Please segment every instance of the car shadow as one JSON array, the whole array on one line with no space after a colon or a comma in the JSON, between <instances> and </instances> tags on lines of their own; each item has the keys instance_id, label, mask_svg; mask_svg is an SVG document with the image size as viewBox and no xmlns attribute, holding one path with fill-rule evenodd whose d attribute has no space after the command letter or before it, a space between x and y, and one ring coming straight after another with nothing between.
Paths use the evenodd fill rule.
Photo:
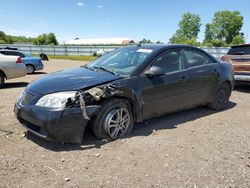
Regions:
<instances>
[{"instance_id":1,"label":"car shadow","mask_svg":"<svg viewBox=\"0 0 250 188\"><path fill-rule=\"evenodd\" d=\"M15 88L25 87L30 83L26 82L14 82L10 83L5 83L4 87L0 89L4 89Z\"/></svg>"},{"instance_id":2,"label":"car shadow","mask_svg":"<svg viewBox=\"0 0 250 188\"><path fill-rule=\"evenodd\" d=\"M31 74L26 74L29 75L34 75L47 74L46 72L35 72Z\"/></svg>"},{"instance_id":3,"label":"car shadow","mask_svg":"<svg viewBox=\"0 0 250 188\"><path fill-rule=\"evenodd\" d=\"M131 134L127 139L138 136L148 136L157 131L167 129L174 129L183 124L184 123L196 120L197 119L217 113L217 111L212 110L202 106L199 107L174 113L162 116L145 121L144 122L135 124L133 130ZM100 148L104 145L113 141L114 140L99 140L95 137L89 127L85 131L83 140L81 144L66 144L56 143L44 140L33 134L28 132L27 137L29 139L38 145L52 151L58 152L76 150L85 150L95 148ZM228 110L235 107L237 104L233 102L229 102L227 108L224 110Z\"/></svg>"},{"instance_id":4,"label":"car shadow","mask_svg":"<svg viewBox=\"0 0 250 188\"><path fill-rule=\"evenodd\" d=\"M247 93L250 93L250 85L242 84L237 84L234 88L235 92L236 91Z\"/></svg>"}]
</instances>

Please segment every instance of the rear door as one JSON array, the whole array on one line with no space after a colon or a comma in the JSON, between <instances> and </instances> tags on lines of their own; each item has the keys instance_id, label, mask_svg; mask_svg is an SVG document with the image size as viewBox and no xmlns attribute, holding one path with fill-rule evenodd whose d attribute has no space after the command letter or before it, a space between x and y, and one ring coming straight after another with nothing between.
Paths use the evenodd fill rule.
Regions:
<instances>
[{"instance_id":1,"label":"rear door","mask_svg":"<svg viewBox=\"0 0 250 188\"><path fill-rule=\"evenodd\" d=\"M189 104L192 105L197 105L208 101L208 100L214 92L219 81L220 68L219 64L212 59L207 55L201 51L192 48L192 49L187 48L183 50L183 51L185 58L184 57L186 65L186 66L190 72L190 77L189 84L188 84L190 88L189 99Z\"/></svg>"},{"instance_id":2,"label":"rear door","mask_svg":"<svg viewBox=\"0 0 250 188\"><path fill-rule=\"evenodd\" d=\"M189 72L184 69L182 54L180 50L171 50L167 51L161 55L153 62L152 66L159 66L164 68L165 74L151 78L150 78L145 75L141 75L139 79L142 94L143 106L143 118L146 119L153 117L156 117L163 114L185 107L186 103L186 94L189 89L187 84L189 77Z\"/></svg>"}]
</instances>

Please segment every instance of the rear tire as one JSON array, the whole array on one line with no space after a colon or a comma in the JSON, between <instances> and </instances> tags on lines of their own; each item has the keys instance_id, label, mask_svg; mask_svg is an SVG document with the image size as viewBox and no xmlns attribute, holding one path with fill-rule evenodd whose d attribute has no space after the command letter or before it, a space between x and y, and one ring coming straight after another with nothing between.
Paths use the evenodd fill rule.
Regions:
<instances>
[{"instance_id":1,"label":"rear tire","mask_svg":"<svg viewBox=\"0 0 250 188\"><path fill-rule=\"evenodd\" d=\"M110 138L114 140L128 136L132 130L133 126L133 117L131 112L130 105L125 100L115 99L111 99L103 104L96 118L93 120L92 125L92 129L97 138L101 139L105 139Z\"/></svg>"},{"instance_id":2,"label":"rear tire","mask_svg":"<svg viewBox=\"0 0 250 188\"><path fill-rule=\"evenodd\" d=\"M226 107L228 103L230 95L231 95L231 89L229 84L225 82L226 83L222 83L217 90L215 97L213 102L208 105L208 107L214 110L219 111L224 110Z\"/></svg>"},{"instance_id":3,"label":"rear tire","mask_svg":"<svg viewBox=\"0 0 250 188\"><path fill-rule=\"evenodd\" d=\"M31 74L34 73L35 69L34 66L30 65L26 65L27 74Z\"/></svg>"},{"instance_id":4,"label":"rear tire","mask_svg":"<svg viewBox=\"0 0 250 188\"><path fill-rule=\"evenodd\" d=\"M5 78L4 74L0 72L0 88L2 88L4 86L5 82Z\"/></svg>"}]
</instances>

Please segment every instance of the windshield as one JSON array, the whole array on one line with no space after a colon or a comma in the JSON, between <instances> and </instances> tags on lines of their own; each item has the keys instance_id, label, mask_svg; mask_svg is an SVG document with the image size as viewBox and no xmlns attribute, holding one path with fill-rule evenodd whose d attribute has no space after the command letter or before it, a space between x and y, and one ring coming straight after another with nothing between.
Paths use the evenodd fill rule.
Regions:
<instances>
[{"instance_id":1,"label":"windshield","mask_svg":"<svg viewBox=\"0 0 250 188\"><path fill-rule=\"evenodd\" d=\"M100 69L105 70L109 72L113 72L115 74L126 76L130 75L134 70L142 64L145 60L153 51L152 49L146 49L135 47L126 47L114 51L109 53L86 65L87 68Z\"/></svg>"}]
</instances>

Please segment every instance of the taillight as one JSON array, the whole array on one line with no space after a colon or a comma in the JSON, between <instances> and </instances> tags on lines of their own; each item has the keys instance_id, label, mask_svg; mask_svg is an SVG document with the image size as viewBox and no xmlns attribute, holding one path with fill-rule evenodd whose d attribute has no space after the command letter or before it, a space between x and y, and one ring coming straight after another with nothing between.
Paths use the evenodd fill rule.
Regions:
<instances>
[{"instance_id":1,"label":"taillight","mask_svg":"<svg viewBox=\"0 0 250 188\"><path fill-rule=\"evenodd\" d=\"M19 56L16 62L16 64L21 64L22 62L21 56L20 58Z\"/></svg>"}]
</instances>

